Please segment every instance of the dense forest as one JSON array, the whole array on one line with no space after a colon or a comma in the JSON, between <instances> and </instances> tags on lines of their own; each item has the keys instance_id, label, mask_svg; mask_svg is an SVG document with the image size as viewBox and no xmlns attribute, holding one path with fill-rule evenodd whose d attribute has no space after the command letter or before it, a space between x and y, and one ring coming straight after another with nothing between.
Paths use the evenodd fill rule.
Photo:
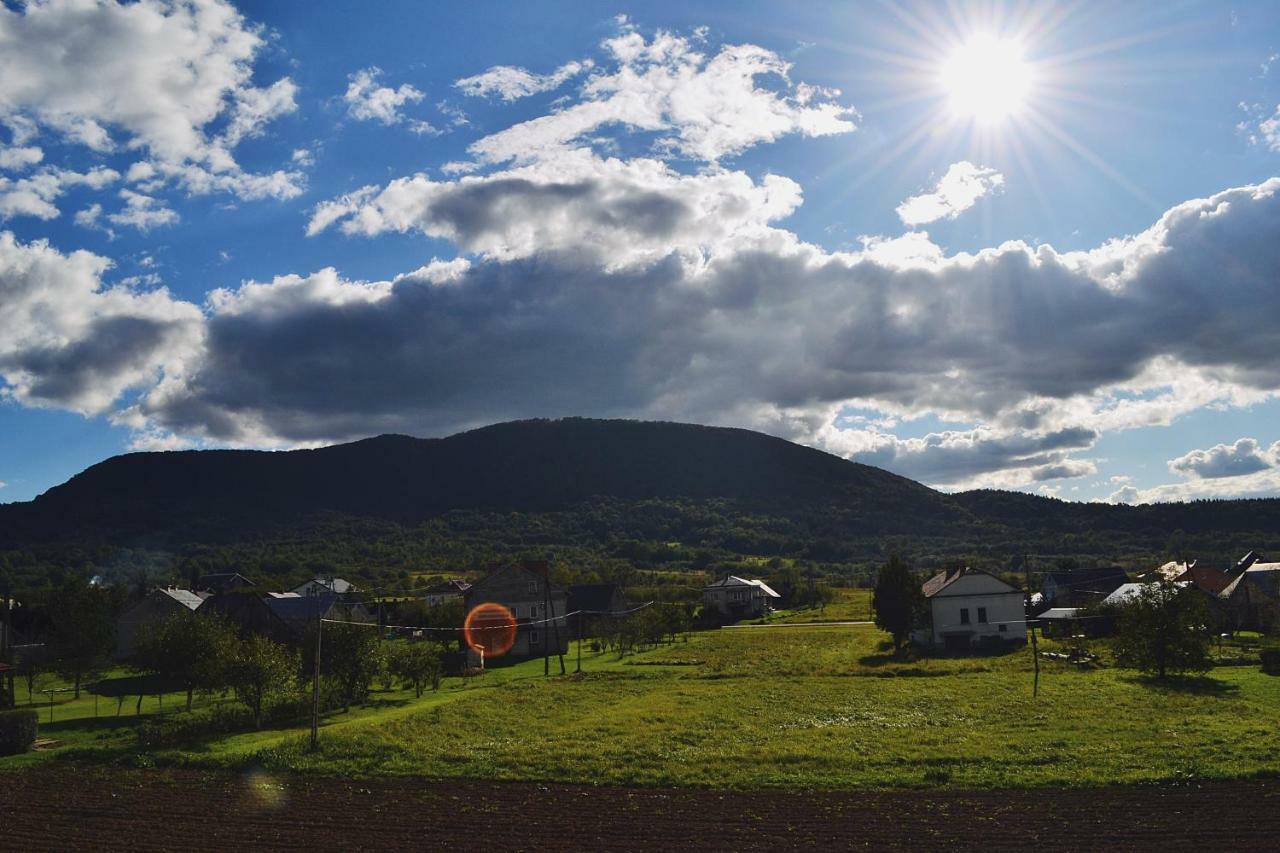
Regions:
<instances>
[{"instance_id":1,"label":"dense forest","mask_svg":"<svg viewBox=\"0 0 1280 853\"><path fill-rule=\"evenodd\" d=\"M888 472L750 431L666 423L569 419L512 422L436 440L389 435L324 449L287 452L205 451L130 454L106 460L30 502L0 506L0 579L25 589L96 575L124 583L182 582L208 572L239 571L271 587L310 575L334 573L386 588L410 588L428 577L470 573L507 558L550 557L567 576L611 578L647 572L660 579L688 572L800 567L839 582L859 582L890 553L900 553L922 568L956 560L1003 570L1021 566L1024 556L1037 570L1063 563L1115 563L1135 567L1171 557L1195 557L1221 563L1250 549L1275 550L1280 543L1280 500L1213 501L1133 507L1072 503L1012 492L980 491L946 495Z\"/></svg>"}]
</instances>

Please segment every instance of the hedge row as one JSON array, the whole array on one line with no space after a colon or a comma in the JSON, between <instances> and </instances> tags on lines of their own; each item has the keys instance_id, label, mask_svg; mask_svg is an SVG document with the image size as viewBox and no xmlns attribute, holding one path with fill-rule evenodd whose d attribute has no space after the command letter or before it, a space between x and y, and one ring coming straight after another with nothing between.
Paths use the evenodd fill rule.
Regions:
<instances>
[{"instance_id":1,"label":"hedge row","mask_svg":"<svg viewBox=\"0 0 1280 853\"><path fill-rule=\"evenodd\" d=\"M1260 657L1263 672L1272 675L1280 675L1280 647L1275 648L1265 648L1260 651Z\"/></svg>"},{"instance_id":2,"label":"hedge row","mask_svg":"<svg viewBox=\"0 0 1280 853\"><path fill-rule=\"evenodd\" d=\"M0 756L12 755L26 752L32 749L36 740L38 715L35 710L20 709L0 712Z\"/></svg>"}]
</instances>

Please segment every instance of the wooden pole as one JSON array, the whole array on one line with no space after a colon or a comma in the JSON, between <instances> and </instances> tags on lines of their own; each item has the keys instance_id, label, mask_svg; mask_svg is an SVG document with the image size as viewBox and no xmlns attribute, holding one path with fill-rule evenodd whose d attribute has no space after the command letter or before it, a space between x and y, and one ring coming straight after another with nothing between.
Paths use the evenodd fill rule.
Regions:
<instances>
[{"instance_id":1,"label":"wooden pole","mask_svg":"<svg viewBox=\"0 0 1280 853\"><path fill-rule=\"evenodd\" d=\"M1036 635L1036 628L1034 624L1030 622L1029 626L1032 641L1034 668L1033 693L1033 698L1038 697L1038 682L1039 676L1038 653L1038 647Z\"/></svg>"},{"instance_id":2,"label":"wooden pole","mask_svg":"<svg viewBox=\"0 0 1280 853\"><path fill-rule=\"evenodd\" d=\"M319 686L320 673L321 669L320 664L322 644L322 628L323 620L320 616L317 606L316 635L316 640L314 652L313 672L312 710L310 741L310 748L314 751L318 745Z\"/></svg>"}]
</instances>

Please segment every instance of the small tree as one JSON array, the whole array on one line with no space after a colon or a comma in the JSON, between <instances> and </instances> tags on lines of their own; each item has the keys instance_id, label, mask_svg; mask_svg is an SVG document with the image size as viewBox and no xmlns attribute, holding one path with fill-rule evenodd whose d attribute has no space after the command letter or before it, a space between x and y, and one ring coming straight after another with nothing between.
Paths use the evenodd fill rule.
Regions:
<instances>
[{"instance_id":1,"label":"small tree","mask_svg":"<svg viewBox=\"0 0 1280 853\"><path fill-rule=\"evenodd\" d=\"M1120 608L1118 620L1118 635L1115 646L1117 661L1120 665L1156 675L1160 680L1169 674L1202 673L1210 667L1209 651L1210 639L1208 611L1202 596L1191 587L1181 588L1169 580L1163 579L1142 587L1136 595Z\"/></svg>"},{"instance_id":2,"label":"small tree","mask_svg":"<svg viewBox=\"0 0 1280 853\"><path fill-rule=\"evenodd\" d=\"M98 670L106 661L114 648L115 630L113 611L109 597L103 592L76 582L54 595L50 604L51 638L54 655L54 671L73 682L75 699L80 697L81 685L85 677Z\"/></svg>"},{"instance_id":3,"label":"small tree","mask_svg":"<svg viewBox=\"0 0 1280 853\"><path fill-rule=\"evenodd\" d=\"M136 650L131 663L139 670L156 673L162 683L178 685L186 690L186 710L191 711L195 689L212 690L227 686L230 665L234 657L237 642L233 628L220 618L184 611L175 614L159 623L144 626L139 633Z\"/></svg>"},{"instance_id":4,"label":"small tree","mask_svg":"<svg viewBox=\"0 0 1280 853\"><path fill-rule=\"evenodd\" d=\"M321 647L321 676L332 680L345 709L349 710L351 703L364 701L368 696L371 686L378 673L377 626L336 623L326 623L323 629ZM314 665L315 627L313 623L303 647L301 672L304 679L311 679Z\"/></svg>"},{"instance_id":5,"label":"small tree","mask_svg":"<svg viewBox=\"0 0 1280 853\"><path fill-rule=\"evenodd\" d=\"M434 643L417 642L397 645L390 654L389 661L391 672L401 679L405 686L413 688L418 698L422 696L425 688L429 683L433 690L438 689L443 669L441 649Z\"/></svg>"},{"instance_id":6,"label":"small tree","mask_svg":"<svg viewBox=\"0 0 1280 853\"><path fill-rule=\"evenodd\" d=\"M900 653L906 645L923 601L923 596L920 585L906 564L896 555L892 555L885 566L880 569L874 590L872 602L875 625L891 634L895 652Z\"/></svg>"},{"instance_id":7,"label":"small tree","mask_svg":"<svg viewBox=\"0 0 1280 853\"><path fill-rule=\"evenodd\" d=\"M264 713L275 702L293 691L294 676L298 669L298 654L292 650L258 635L254 635L238 643L229 670L229 683L234 689L237 700L246 706L253 715L255 727L261 728Z\"/></svg>"}]
</instances>

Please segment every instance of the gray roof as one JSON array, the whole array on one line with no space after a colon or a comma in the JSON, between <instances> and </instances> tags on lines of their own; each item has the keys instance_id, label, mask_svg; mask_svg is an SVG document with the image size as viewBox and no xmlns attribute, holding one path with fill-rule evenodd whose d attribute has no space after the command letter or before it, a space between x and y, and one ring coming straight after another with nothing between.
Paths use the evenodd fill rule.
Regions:
<instances>
[{"instance_id":1,"label":"gray roof","mask_svg":"<svg viewBox=\"0 0 1280 853\"><path fill-rule=\"evenodd\" d=\"M1144 583L1131 582L1122 585L1115 590L1104 599L1102 603L1105 605L1120 605L1125 604L1137 597L1142 589L1149 584Z\"/></svg>"},{"instance_id":2,"label":"gray roof","mask_svg":"<svg viewBox=\"0 0 1280 853\"><path fill-rule=\"evenodd\" d=\"M739 586L752 586L760 588L767 596L775 598L782 597L777 593L762 580L754 579L745 579L734 575L730 575L721 580L708 585L703 589L725 588Z\"/></svg>"},{"instance_id":3,"label":"gray roof","mask_svg":"<svg viewBox=\"0 0 1280 853\"><path fill-rule=\"evenodd\" d=\"M336 577L331 578L321 577L316 577L311 580L303 583L294 588L294 591L302 589L312 583L319 584L331 590L332 592L340 595L345 594L355 589L351 583L342 578Z\"/></svg>"},{"instance_id":4,"label":"gray roof","mask_svg":"<svg viewBox=\"0 0 1280 853\"><path fill-rule=\"evenodd\" d=\"M1039 615L1038 619L1047 620L1072 619L1077 616L1082 608L1064 608L1050 608Z\"/></svg>"},{"instance_id":5,"label":"gray roof","mask_svg":"<svg viewBox=\"0 0 1280 853\"><path fill-rule=\"evenodd\" d=\"M184 606L193 611L197 609L202 604L204 599L190 590L173 588L158 588L157 592L163 593Z\"/></svg>"}]
</instances>

